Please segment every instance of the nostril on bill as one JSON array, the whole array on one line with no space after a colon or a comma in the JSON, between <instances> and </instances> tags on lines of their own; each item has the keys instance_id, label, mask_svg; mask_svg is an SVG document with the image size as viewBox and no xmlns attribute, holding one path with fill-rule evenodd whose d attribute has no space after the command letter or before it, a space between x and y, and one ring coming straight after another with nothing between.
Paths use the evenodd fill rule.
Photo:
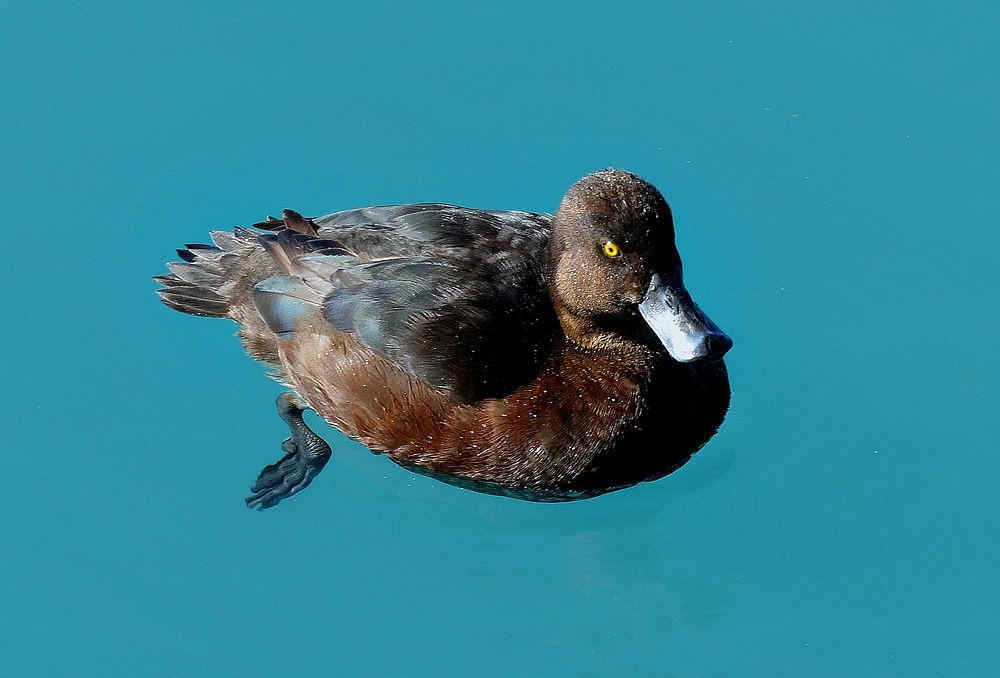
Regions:
<instances>
[{"instance_id":1,"label":"nostril on bill","mask_svg":"<svg viewBox=\"0 0 1000 678\"><path fill-rule=\"evenodd\" d=\"M724 334L712 334L705 337L704 344L707 358L714 360L722 357L732 348L733 344L732 340Z\"/></svg>"}]
</instances>

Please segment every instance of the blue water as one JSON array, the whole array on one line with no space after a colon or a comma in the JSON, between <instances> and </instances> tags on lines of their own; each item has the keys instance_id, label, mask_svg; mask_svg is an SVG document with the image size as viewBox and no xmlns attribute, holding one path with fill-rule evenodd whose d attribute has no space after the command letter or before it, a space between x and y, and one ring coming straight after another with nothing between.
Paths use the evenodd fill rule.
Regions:
<instances>
[{"instance_id":1,"label":"blue water","mask_svg":"<svg viewBox=\"0 0 1000 678\"><path fill-rule=\"evenodd\" d=\"M4 370L0 599L0 674L7 676L466 675L835 676L995 676L1000 595L997 490L998 201L1000 14L994 2L922 3L571 3L541 10L534 3L456 4L218 3L8 2L0 8L0 189L4 218L2 303ZM288 206L310 215L367 204L439 200L480 207L552 211L572 181L606 165L627 168L657 183L673 206L689 290L737 343L728 358L735 399L723 430L690 464L664 480L585 502L543 506L465 492L404 471L325 427L335 458L308 491L264 514L247 511L241 498L286 433L271 404L279 389L241 352L230 323L182 316L158 304L151 279L181 243L204 241L207 230L251 222Z\"/></svg>"}]
</instances>

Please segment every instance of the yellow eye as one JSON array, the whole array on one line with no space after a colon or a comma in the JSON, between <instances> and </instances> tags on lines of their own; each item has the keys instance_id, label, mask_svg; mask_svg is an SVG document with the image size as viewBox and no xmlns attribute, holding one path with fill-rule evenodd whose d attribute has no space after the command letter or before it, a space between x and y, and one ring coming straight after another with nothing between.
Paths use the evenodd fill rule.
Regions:
<instances>
[{"instance_id":1,"label":"yellow eye","mask_svg":"<svg viewBox=\"0 0 1000 678\"><path fill-rule=\"evenodd\" d=\"M607 241L603 246L603 252L610 258L617 258L620 254L620 250L617 244L611 241Z\"/></svg>"}]
</instances>

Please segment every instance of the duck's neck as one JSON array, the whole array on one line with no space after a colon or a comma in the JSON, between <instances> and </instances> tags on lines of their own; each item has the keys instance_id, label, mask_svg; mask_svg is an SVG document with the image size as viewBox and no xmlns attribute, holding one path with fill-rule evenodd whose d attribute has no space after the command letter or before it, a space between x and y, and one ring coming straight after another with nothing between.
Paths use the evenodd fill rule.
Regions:
<instances>
[{"instance_id":1,"label":"duck's neck","mask_svg":"<svg viewBox=\"0 0 1000 678\"><path fill-rule=\"evenodd\" d=\"M643 373L648 369L653 358L653 351L638 341L629 337L630 332L627 323L619 327L610 327L605 323L601 323L596 318L570 313L558 300L553 299L557 316L564 333L570 343L586 351L601 354L606 358L622 366L632 366L637 373Z\"/></svg>"}]
</instances>

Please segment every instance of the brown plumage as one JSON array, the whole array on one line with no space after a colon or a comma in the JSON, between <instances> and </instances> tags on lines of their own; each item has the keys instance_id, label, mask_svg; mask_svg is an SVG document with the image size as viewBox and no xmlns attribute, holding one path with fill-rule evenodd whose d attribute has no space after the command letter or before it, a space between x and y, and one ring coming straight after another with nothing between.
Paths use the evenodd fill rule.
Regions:
<instances>
[{"instance_id":1,"label":"brown plumage","mask_svg":"<svg viewBox=\"0 0 1000 678\"><path fill-rule=\"evenodd\" d=\"M655 187L626 172L610 170L587 176L570 189L555 217L521 212L492 212L435 204L366 208L309 220L290 210L251 229L212 233L215 246L188 246L159 291L166 305L191 314L232 317L248 353L272 366L274 373L324 419L349 436L406 467L471 489L535 500L562 500L590 496L660 477L680 466L716 432L729 405L729 384L721 357L732 344L691 300L682 283L669 208ZM269 484L285 483L256 505L266 507L308 485L311 475L295 486L274 466ZM292 450L281 466L302 466Z\"/></svg>"}]
</instances>

